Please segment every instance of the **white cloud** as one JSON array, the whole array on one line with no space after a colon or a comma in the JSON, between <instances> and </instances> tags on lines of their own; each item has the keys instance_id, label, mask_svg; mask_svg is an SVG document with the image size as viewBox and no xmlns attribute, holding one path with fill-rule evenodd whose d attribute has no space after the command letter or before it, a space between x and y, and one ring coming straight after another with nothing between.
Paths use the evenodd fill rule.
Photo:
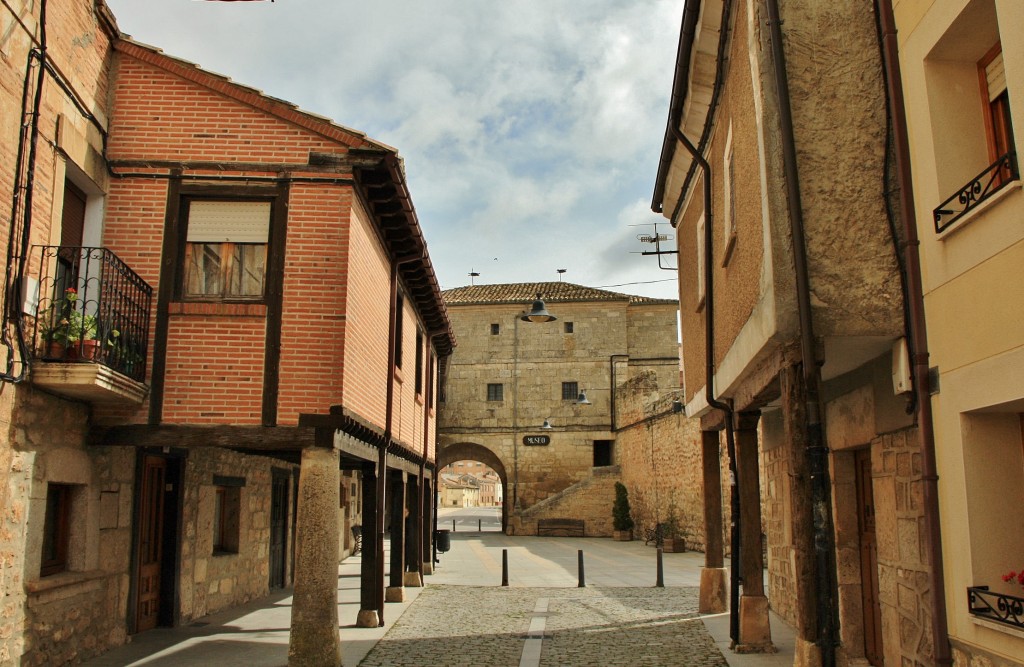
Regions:
<instances>
[{"instance_id":1,"label":"white cloud","mask_svg":"<svg viewBox=\"0 0 1024 667\"><path fill-rule=\"evenodd\" d=\"M658 270L655 259L634 255L636 230L625 225L659 218L648 211L668 107L681 7L676 0L622 3L611 0L518 0L509 4L471 0L381 0L370 4L343 0L280 0L274 3L108 0L123 30L143 41L363 132L398 149L405 159L410 186L440 280L445 288L467 283L471 267L483 272L477 283L557 279L556 268L568 268L564 279L591 285L662 280L674 275ZM674 286L658 283L653 288L638 286L635 292L673 296Z\"/></svg>"}]
</instances>

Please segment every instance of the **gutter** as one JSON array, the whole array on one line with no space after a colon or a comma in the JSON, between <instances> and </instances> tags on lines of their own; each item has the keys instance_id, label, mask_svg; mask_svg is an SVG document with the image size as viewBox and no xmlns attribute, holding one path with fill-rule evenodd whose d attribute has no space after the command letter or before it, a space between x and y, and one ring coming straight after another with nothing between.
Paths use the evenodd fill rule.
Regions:
<instances>
[{"instance_id":1,"label":"gutter","mask_svg":"<svg viewBox=\"0 0 1024 667\"><path fill-rule=\"evenodd\" d=\"M892 0L876 0L876 4L890 118L892 126L899 198L899 220L905 241L897 248L903 258L905 271L909 337L913 366L913 382L922 465L923 496L927 534L927 546L931 566L929 574L931 594L931 622L934 658L937 665L953 665L949 638L939 508L937 462L928 362L929 356L921 268L911 170L911 163L905 105Z\"/></svg>"}]
</instances>

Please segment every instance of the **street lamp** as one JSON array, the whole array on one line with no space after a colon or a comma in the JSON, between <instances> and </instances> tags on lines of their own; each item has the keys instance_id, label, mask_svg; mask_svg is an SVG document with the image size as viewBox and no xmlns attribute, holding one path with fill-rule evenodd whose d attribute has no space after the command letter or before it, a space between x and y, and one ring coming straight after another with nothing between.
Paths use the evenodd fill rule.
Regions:
<instances>
[{"instance_id":1,"label":"street lamp","mask_svg":"<svg viewBox=\"0 0 1024 667\"><path fill-rule=\"evenodd\" d=\"M518 321L541 323L555 321L557 317L548 312L540 292L538 292L529 312L523 311L514 321L513 387L513 466L514 470L512 494L513 508L517 510L519 506L518 497L518 380L519 376L518 369Z\"/></svg>"}]
</instances>

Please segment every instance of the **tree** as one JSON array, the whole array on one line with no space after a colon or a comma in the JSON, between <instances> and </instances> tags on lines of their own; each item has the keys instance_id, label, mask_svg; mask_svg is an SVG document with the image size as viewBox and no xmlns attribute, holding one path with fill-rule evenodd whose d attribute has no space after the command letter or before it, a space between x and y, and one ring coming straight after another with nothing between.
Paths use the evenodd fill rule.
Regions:
<instances>
[{"instance_id":1,"label":"tree","mask_svg":"<svg viewBox=\"0 0 1024 667\"><path fill-rule=\"evenodd\" d=\"M631 510L628 498L628 492L626 487L620 482L616 482L615 487L615 499L613 507L613 526L616 531L626 531L631 530L634 526L634 522L631 516Z\"/></svg>"}]
</instances>

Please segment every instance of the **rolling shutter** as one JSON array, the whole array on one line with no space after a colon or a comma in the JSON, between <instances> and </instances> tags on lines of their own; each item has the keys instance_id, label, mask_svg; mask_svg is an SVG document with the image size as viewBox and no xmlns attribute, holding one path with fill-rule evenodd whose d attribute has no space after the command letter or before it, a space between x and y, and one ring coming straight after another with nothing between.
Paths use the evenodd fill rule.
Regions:
<instances>
[{"instance_id":1,"label":"rolling shutter","mask_svg":"<svg viewBox=\"0 0 1024 667\"><path fill-rule=\"evenodd\" d=\"M231 201L190 201L187 241L197 243L217 243L224 242L247 243L268 243L271 202Z\"/></svg>"}]
</instances>

